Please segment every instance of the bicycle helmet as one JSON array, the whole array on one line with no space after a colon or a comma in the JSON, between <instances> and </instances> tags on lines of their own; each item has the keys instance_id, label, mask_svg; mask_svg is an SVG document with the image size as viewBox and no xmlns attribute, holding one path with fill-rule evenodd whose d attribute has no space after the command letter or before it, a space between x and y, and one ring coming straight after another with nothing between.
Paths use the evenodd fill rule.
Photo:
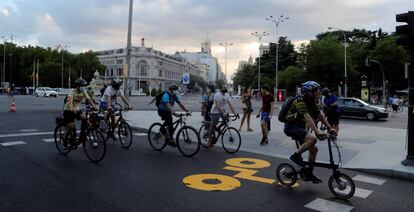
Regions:
<instances>
[{"instance_id":1,"label":"bicycle helmet","mask_svg":"<svg viewBox=\"0 0 414 212\"><path fill-rule=\"evenodd\" d=\"M320 84L314 81L308 81L302 84L302 91L304 92L310 90L316 90L320 88Z\"/></svg>"},{"instance_id":2,"label":"bicycle helmet","mask_svg":"<svg viewBox=\"0 0 414 212\"><path fill-rule=\"evenodd\" d=\"M177 85L175 84L174 84L170 86L169 89L170 90L178 90L179 89Z\"/></svg>"},{"instance_id":3,"label":"bicycle helmet","mask_svg":"<svg viewBox=\"0 0 414 212\"><path fill-rule=\"evenodd\" d=\"M111 82L112 87L116 90L119 90L121 85L122 85L123 81L122 83L122 80L118 79L113 79Z\"/></svg>"},{"instance_id":4,"label":"bicycle helmet","mask_svg":"<svg viewBox=\"0 0 414 212\"><path fill-rule=\"evenodd\" d=\"M329 95L330 91L328 88L323 88L321 91L322 95L326 96Z\"/></svg>"},{"instance_id":5,"label":"bicycle helmet","mask_svg":"<svg viewBox=\"0 0 414 212\"><path fill-rule=\"evenodd\" d=\"M87 84L87 82L83 79L80 78L75 81L75 86L77 87L86 86Z\"/></svg>"}]
</instances>

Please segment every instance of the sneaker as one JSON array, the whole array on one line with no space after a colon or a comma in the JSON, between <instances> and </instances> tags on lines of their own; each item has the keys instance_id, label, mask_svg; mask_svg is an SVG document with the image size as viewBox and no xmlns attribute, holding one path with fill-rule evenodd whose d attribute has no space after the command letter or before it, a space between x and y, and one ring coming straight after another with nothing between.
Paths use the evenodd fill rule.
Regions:
<instances>
[{"instance_id":1,"label":"sneaker","mask_svg":"<svg viewBox=\"0 0 414 212\"><path fill-rule=\"evenodd\" d=\"M303 160L302 156L295 152L294 154L290 156L290 160L292 161L299 166L304 167L305 167L305 164Z\"/></svg>"},{"instance_id":2,"label":"sneaker","mask_svg":"<svg viewBox=\"0 0 414 212\"><path fill-rule=\"evenodd\" d=\"M266 137L262 137L262 141L261 139L260 145L263 145L268 144L268 139Z\"/></svg>"}]
</instances>

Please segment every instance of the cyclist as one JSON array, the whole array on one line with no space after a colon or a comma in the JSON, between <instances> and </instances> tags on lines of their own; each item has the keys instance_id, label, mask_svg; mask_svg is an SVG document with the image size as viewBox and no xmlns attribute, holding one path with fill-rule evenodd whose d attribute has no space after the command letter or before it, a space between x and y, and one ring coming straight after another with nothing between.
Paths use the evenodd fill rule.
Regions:
<instances>
[{"instance_id":1,"label":"cyclist","mask_svg":"<svg viewBox=\"0 0 414 212\"><path fill-rule=\"evenodd\" d=\"M92 108L96 108L93 102L88 95L85 89L87 82L82 79L77 79L75 82L76 89L71 89L67 97L66 104L65 102L63 115L64 117L64 122L67 127L66 135L63 143L63 147L67 149L67 138L69 130L74 130L76 133L75 124L75 117L77 120L81 120L81 130L79 138L83 141L86 137L86 133L87 123L86 117L83 112L79 111L81 103L85 98L87 102Z\"/></svg>"},{"instance_id":2,"label":"cyclist","mask_svg":"<svg viewBox=\"0 0 414 212\"><path fill-rule=\"evenodd\" d=\"M122 80L118 79L113 79L111 82L111 86L108 86L105 90L100 100L100 109L103 110L107 110L106 119L111 118L112 128L113 130L115 127L115 118L114 114L112 110L113 103L117 103L117 97L119 96L123 101L128 108L128 109L132 109L132 107L129 103L127 99L125 97L122 90L121 91L120 87L122 84Z\"/></svg>"},{"instance_id":3,"label":"cyclist","mask_svg":"<svg viewBox=\"0 0 414 212\"><path fill-rule=\"evenodd\" d=\"M173 109L175 101L185 112L189 112L189 111L181 102L177 94L176 93L178 89L178 86L174 84L174 85L170 86L167 91L164 92L160 100L160 102L158 108L158 114L164 122L161 128L161 132L165 133L165 134L167 138L167 143L172 146L176 146L175 142L173 140L173 135L174 131L173 126L173 119L172 115L175 115L175 111ZM168 127L168 131L165 130L165 127Z\"/></svg>"},{"instance_id":4,"label":"cyclist","mask_svg":"<svg viewBox=\"0 0 414 212\"><path fill-rule=\"evenodd\" d=\"M209 136L208 147L213 147L213 140L212 142L213 136L214 130L215 130L220 118L222 118L223 122L218 128L219 130L224 124L228 117L228 113L226 112L224 108L227 103L229 107L233 114L237 114L236 113L232 104L230 101L230 97L227 92L227 88L223 85L220 89L214 96L214 102L210 112L211 122L209 132Z\"/></svg>"},{"instance_id":5,"label":"cyclist","mask_svg":"<svg viewBox=\"0 0 414 212\"><path fill-rule=\"evenodd\" d=\"M319 109L315 101L319 96L319 91L320 85L314 81L308 81L302 84L302 95L295 97L295 99L290 106L286 119L287 121L284 126L284 132L287 136L291 137L299 142L301 146L299 148L290 158L293 162L302 167L305 167L301 154L306 151L309 151L309 158L308 160L310 163L315 162L318 150L316 146L317 138L324 139L326 135L317 128L314 120L319 119L327 128L329 133L335 134L336 132L327 121ZM309 165L309 171L305 179L305 180L312 181L315 183L323 182L313 174L313 165ZM316 137L306 130L307 126L315 132Z\"/></svg>"}]
</instances>

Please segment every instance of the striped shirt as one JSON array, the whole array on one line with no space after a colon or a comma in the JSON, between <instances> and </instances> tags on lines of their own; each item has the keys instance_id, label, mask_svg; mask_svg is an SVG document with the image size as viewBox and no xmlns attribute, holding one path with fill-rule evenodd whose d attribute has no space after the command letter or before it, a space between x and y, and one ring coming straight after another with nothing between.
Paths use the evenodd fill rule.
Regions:
<instances>
[{"instance_id":1,"label":"striped shirt","mask_svg":"<svg viewBox=\"0 0 414 212\"><path fill-rule=\"evenodd\" d=\"M316 102L311 103L313 102L306 101L305 97L303 96L297 96L295 100L293 101L291 106L289 109L288 114L286 118L289 124L290 123L295 124L301 127L305 128L306 124L306 121L304 117L305 114L310 114L313 119L319 118L318 117L320 113L320 110L317 105Z\"/></svg>"}]
</instances>

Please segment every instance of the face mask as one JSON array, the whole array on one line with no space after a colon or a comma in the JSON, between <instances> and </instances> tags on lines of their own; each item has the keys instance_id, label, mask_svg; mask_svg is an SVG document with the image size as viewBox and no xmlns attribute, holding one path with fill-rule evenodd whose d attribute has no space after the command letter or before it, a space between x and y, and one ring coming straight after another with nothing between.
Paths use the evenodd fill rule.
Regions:
<instances>
[{"instance_id":1,"label":"face mask","mask_svg":"<svg viewBox=\"0 0 414 212\"><path fill-rule=\"evenodd\" d=\"M81 86L83 87L79 87L79 91L82 92L83 92L85 91L85 87Z\"/></svg>"}]
</instances>

